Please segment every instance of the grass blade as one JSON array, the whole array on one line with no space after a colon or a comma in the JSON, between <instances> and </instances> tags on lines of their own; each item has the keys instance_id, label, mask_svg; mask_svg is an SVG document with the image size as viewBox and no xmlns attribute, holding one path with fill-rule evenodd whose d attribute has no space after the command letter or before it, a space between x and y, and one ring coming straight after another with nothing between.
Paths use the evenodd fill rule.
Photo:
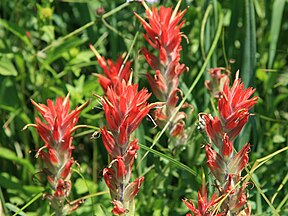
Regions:
<instances>
[{"instance_id":1,"label":"grass blade","mask_svg":"<svg viewBox=\"0 0 288 216\"><path fill-rule=\"evenodd\" d=\"M21 158L18 157L14 152L9 149L2 147L0 147L0 157L8 160L13 161L16 163L20 164L24 167L25 167L32 173L36 172L35 171L34 167L33 166L29 161L29 160Z\"/></svg>"},{"instance_id":2,"label":"grass blade","mask_svg":"<svg viewBox=\"0 0 288 216\"><path fill-rule=\"evenodd\" d=\"M245 85L245 87L253 85L253 81L255 76L256 56L256 35L255 22L255 18L254 5L252 0L246 0L245 3L246 24L245 33L244 51L243 55L244 55L243 59L242 68L242 74L241 72L242 79Z\"/></svg>"},{"instance_id":3,"label":"grass blade","mask_svg":"<svg viewBox=\"0 0 288 216\"><path fill-rule=\"evenodd\" d=\"M276 52L277 44L280 31L283 14L285 4L285 0L275 0L273 5L272 14L271 27L270 34L271 42L270 40L269 55L268 68L272 68Z\"/></svg>"},{"instance_id":4,"label":"grass blade","mask_svg":"<svg viewBox=\"0 0 288 216\"><path fill-rule=\"evenodd\" d=\"M158 151L148 147L144 145L139 143L139 146L143 149L152 153L158 156L168 160L175 165L180 168L187 171L195 176L198 174L196 172L186 165L171 157Z\"/></svg>"},{"instance_id":5,"label":"grass blade","mask_svg":"<svg viewBox=\"0 0 288 216\"><path fill-rule=\"evenodd\" d=\"M39 193L32 198L29 202L16 212L13 216L16 216L17 215L25 209L34 202L42 196L42 192L40 193Z\"/></svg>"}]
</instances>

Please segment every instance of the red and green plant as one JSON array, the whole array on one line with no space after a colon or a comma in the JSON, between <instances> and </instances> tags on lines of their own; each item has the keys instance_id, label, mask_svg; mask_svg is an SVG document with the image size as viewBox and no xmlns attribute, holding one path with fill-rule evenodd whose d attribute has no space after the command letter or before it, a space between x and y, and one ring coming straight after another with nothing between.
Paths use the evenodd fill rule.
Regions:
<instances>
[{"instance_id":1,"label":"red and green plant","mask_svg":"<svg viewBox=\"0 0 288 216\"><path fill-rule=\"evenodd\" d=\"M241 185L241 173L247 164L249 160L248 154L250 150L250 144L246 143L239 152L235 154L235 149L233 143L247 122L250 115L249 111L257 103L258 96L251 97L256 90L250 87L245 90L244 83L238 78L239 72L237 72L233 85L230 89L229 86L230 78L226 78L223 86L223 90L219 92L218 107L218 115L214 117L209 114L199 114L199 121L198 128L203 131L208 138L208 142L205 147L207 161L206 163L210 171L215 178L215 187L217 191L213 196L207 205L207 188L203 184L198 196L198 211L190 200L183 200L187 207L196 215L215 215L216 213L220 215L250 215L250 206L244 207L247 203L247 198L245 193L246 183ZM218 200L215 203L216 196ZM214 78L213 73L210 75ZM218 149L216 152L214 149Z\"/></svg>"},{"instance_id":2,"label":"red and green plant","mask_svg":"<svg viewBox=\"0 0 288 216\"><path fill-rule=\"evenodd\" d=\"M70 99L68 94L64 99L61 97L57 98L55 104L49 98L47 101L47 105L43 104L39 104L32 100L31 101L45 121L44 123L38 116L36 119L36 124L30 124L25 127L32 126L36 128L39 135L44 142L46 144L38 150L35 156L36 158L40 157L44 162L46 166L42 171L50 185L53 192L43 194L43 197L48 200L52 208L54 209L57 216L69 214L77 209L82 200L72 204L69 203L65 204L67 199L70 194L72 188L71 175L71 168L75 161L71 154L74 147L72 144L73 139L72 135L76 128L75 128L81 111L88 105L89 101L71 111L70 110Z\"/></svg>"},{"instance_id":3,"label":"red and green plant","mask_svg":"<svg viewBox=\"0 0 288 216\"><path fill-rule=\"evenodd\" d=\"M286 37L288 21L285 17L287 5L284 0L271 1L251 0L231 2L215 0L145 1L113 1L41 0L14 1L0 0L0 117L0 215L126 215L265 215L287 215L288 192L287 187L287 119L287 48ZM30 126L29 133L20 131L24 125ZM234 73L239 67L241 75Z\"/></svg>"}]
</instances>

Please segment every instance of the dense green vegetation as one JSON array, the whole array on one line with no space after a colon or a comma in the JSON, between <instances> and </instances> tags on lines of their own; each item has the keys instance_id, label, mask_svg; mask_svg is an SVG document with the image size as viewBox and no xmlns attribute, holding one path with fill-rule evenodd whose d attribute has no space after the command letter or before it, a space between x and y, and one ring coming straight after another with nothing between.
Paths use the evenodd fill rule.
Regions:
<instances>
[{"instance_id":1,"label":"dense green vegetation","mask_svg":"<svg viewBox=\"0 0 288 216\"><path fill-rule=\"evenodd\" d=\"M152 71L139 50L147 44L142 35L144 30L133 12L137 12L144 18L144 9L141 3L107 0L64 0L60 1L48 0L37 1L33 0L1 0L0 5L0 196L0 214L9 215L49 215L49 203L41 198L43 193L49 189L44 175L40 171L43 166L42 161L34 157L37 150L44 144L33 127L22 131L26 124L33 123L38 115L29 99L45 104L48 98L54 99L70 92L72 108L91 99L89 106L81 113L79 124L87 126L77 130L73 142L75 146L73 154L80 166L73 166L73 188L69 200L86 199L73 215L111 215L110 195L101 175L108 162L108 156L100 138L90 138L94 132L105 124L105 119L98 100L94 95L104 95L95 73L103 73L88 44L92 44L102 56L116 60L119 55L127 54L132 62L134 84L138 82L140 88L145 87L151 90L145 76L148 71ZM201 185L201 176L204 171L208 185L213 186L213 180L206 165L205 152L203 148L203 137L196 128L197 116L200 112L214 113L215 102L203 84L209 77L207 69L217 67L230 68L233 79L238 68L246 87L251 86L257 89L255 93L259 98L249 122L236 141L238 151L247 141L252 145L248 166L242 177L250 170L251 174L250 184L247 189L249 202L252 208L252 215L288 215L288 209L288 102L288 47L287 43L288 27L288 2L284 0L248 0L242 1L192 0L183 0L179 8L188 10L183 19L186 21L182 29L188 40L183 39L181 62L189 67L189 71L182 74L179 87L187 97L186 102L193 107L185 110L187 114L185 131L189 138L182 147L173 151L173 143L169 142L169 134L155 127L147 117L134 134L141 144L134 166L133 179L139 176L145 176L145 180L136 198L136 215L184 215L189 211L180 199L186 197L196 201L198 189ZM153 6L175 7L177 1L161 0ZM149 102L155 102L156 98L152 96ZM147 149L154 143L153 150ZM192 93L186 94L192 86ZM217 36L217 30L222 32Z\"/></svg>"}]
</instances>

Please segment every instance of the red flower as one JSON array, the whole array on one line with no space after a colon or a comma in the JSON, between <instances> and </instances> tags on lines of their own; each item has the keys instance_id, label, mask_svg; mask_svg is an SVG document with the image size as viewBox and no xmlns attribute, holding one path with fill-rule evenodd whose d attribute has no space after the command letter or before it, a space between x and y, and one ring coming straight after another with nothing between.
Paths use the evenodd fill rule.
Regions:
<instances>
[{"instance_id":1,"label":"red flower","mask_svg":"<svg viewBox=\"0 0 288 216\"><path fill-rule=\"evenodd\" d=\"M243 84L238 77L238 71L232 87L229 89L229 80L227 77L224 84L223 91L219 93L220 97L218 103L219 118L204 114L199 115L199 128L204 129L211 142L219 149L218 153L213 150L210 143L205 147L207 160L207 165L214 176L219 181L216 182L219 193L225 197L228 192L228 199L224 200L221 209L229 214L245 213L250 214L249 208L243 209L243 208L246 203L246 196L243 190L236 186L240 179L242 171L248 162L249 159L248 154L250 150L250 145L246 144L235 156L233 152L233 141L239 134L243 127L247 122L250 115L249 111L256 103L258 99L257 95L251 98L256 89L249 88L245 89Z\"/></svg>"},{"instance_id":2,"label":"red flower","mask_svg":"<svg viewBox=\"0 0 288 216\"><path fill-rule=\"evenodd\" d=\"M46 143L50 146L60 147L61 150L64 151L72 147L70 141L72 139L71 135L73 131L73 127L77 124L79 115L83 108L87 106L89 102L87 102L69 113L70 106L69 93L64 100L61 97L56 99L55 105L54 106L52 100L48 99L47 102L48 106L42 104L38 104L32 100L31 101L47 123L47 124L43 123L40 118L36 118L36 127L39 134L45 143Z\"/></svg>"},{"instance_id":3,"label":"red flower","mask_svg":"<svg viewBox=\"0 0 288 216\"><path fill-rule=\"evenodd\" d=\"M185 21L180 22L186 11L186 10L178 12L180 1L175 9L162 7L158 10L153 7L151 11L146 4L142 2L145 8L148 21L147 22L137 14L135 12L135 15L141 22L146 32L143 36L153 48L157 50L158 55L154 55L145 48L141 50L147 62L155 71L154 77L147 73L147 78L153 92L157 98L159 100L167 104L161 108L157 108L161 111L156 111L154 114L157 124L162 127L166 124L168 120L172 121L169 127L171 137L182 137L179 139L183 140L187 136L183 134L185 123L182 119L186 117L183 113L179 112L174 119L170 118L177 105L179 98L178 94L182 95L181 89L178 89L179 77L187 68L184 64L179 64L180 56L180 51L182 50L181 43L183 34L179 31Z\"/></svg>"},{"instance_id":4,"label":"red flower","mask_svg":"<svg viewBox=\"0 0 288 216\"><path fill-rule=\"evenodd\" d=\"M106 61L104 57L100 56L100 55L92 45L90 43L90 48L94 53L100 65L104 72L105 76L100 74L95 75L99 78L99 82L101 86L105 92L108 90L108 87L117 89L119 85L121 85L123 79L127 83L129 79L131 74L131 61L127 61L124 66L123 63L123 59L120 55L115 63L110 59Z\"/></svg>"},{"instance_id":5,"label":"red flower","mask_svg":"<svg viewBox=\"0 0 288 216\"><path fill-rule=\"evenodd\" d=\"M119 134L117 142L120 145L127 145L129 139L130 134L139 126L143 118L147 115L151 108L155 107L157 104L148 104L147 101L151 94L145 89L140 90L139 92L137 91L138 85L127 85L124 80L119 87L119 94L114 90L108 87L107 95L102 98L103 107L108 126L108 127L115 136L118 132Z\"/></svg>"},{"instance_id":6,"label":"red flower","mask_svg":"<svg viewBox=\"0 0 288 216\"><path fill-rule=\"evenodd\" d=\"M233 85L231 89L229 89L229 79L226 80L223 91L219 94L221 95L218 102L218 107L220 118L215 117L213 118L206 114L199 116L205 123L205 129L208 136L211 140L217 147L221 149L222 143L222 138L225 132L232 142L238 135L248 120L249 116L250 116L249 111L256 103L259 97L255 96L249 99L256 90L251 88L245 89L243 83L241 83L240 79L236 78Z\"/></svg>"},{"instance_id":7,"label":"red flower","mask_svg":"<svg viewBox=\"0 0 288 216\"><path fill-rule=\"evenodd\" d=\"M31 101L47 123L46 124L39 119L41 118L36 118L36 127L39 134L44 142L46 143L44 148L41 148L38 153L41 155L50 171L54 175L55 182L50 182L54 188L59 178L65 179L69 179L70 168L73 163L73 158L71 158L72 150L74 148L72 145L72 139L73 139L71 135L74 131L74 127L77 123L79 115L83 108L87 106L89 102L87 102L81 106L73 110L69 114L70 108L69 93L64 100L60 97L56 99L55 106L52 101L53 100L47 99L47 105L39 104L32 100ZM47 151L44 149L47 148Z\"/></svg>"},{"instance_id":8,"label":"red flower","mask_svg":"<svg viewBox=\"0 0 288 216\"><path fill-rule=\"evenodd\" d=\"M228 134L224 134L223 139L223 143L222 147L221 152L222 155L224 160L229 161L229 160L233 155L233 143L230 141L228 136L226 135Z\"/></svg>"},{"instance_id":9,"label":"red flower","mask_svg":"<svg viewBox=\"0 0 288 216\"><path fill-rule=\"evenodd\" d=\"M147 61L150 65L156 71L155 80L151 75L147 74L148 80L156 97L162 101L168 100L162 97L172 90L176 90L179 82L179 78L180 74L184 72L187 68L179 63L180 57L180 52L182 48L180 44L182 40L182 34L180 31L180 29L184 23L183 20L180 25L179 23L186 12L186 10L178 13L176 8L173 12L172 8L166 8L162 6L158 12L156 8L152 7L152 11L146 6L146 14L148 19L148 23L135 12L135 15L141 22L146 32L144 35L144 37L149 43L153 48L159 51L159 58L151 53L145 48L141 49Z\"/></svg>"},{"instance_id":10,"label":"red flower","mask_svg":"<svg viewBox=\"0 0 288 216\"><path fill-rule=\"evenodd\" d=\"M101 129L103 143L109 154L111 162L108 167L103 170L104 179L108 187L109 187L114 206L112 212L115 214L122 214L129 210L129 203L133 202L134 197L139 190L141 185L144 180L144 177L140 177L133 182L129 184L133 164L136 153L139 148L137 139L130 141L130 134L137 129L142 120L156 104L148 104L148 99L150 95L146 89L143 89L138 92L138 85L131 85L126 83L124 79L117 87L117 89L109 86L106 91L106 95L101 98L106 119L109 127Z\"/></svg>"},{"instance_id":11,"label":"red flower","mask_svg":"<svg viewBox=\"0 0 288 216\"><path fill-rule=\"evenodd\" d=\"M205 185L205 181L203 181L202 186L198 193L198 210L195 206L191 200L186 199L182 199L182 200L187 207L193 212L194 216L210 216L214 215L216 215L211 212L213 212L213 206L218 203L217 197L217 193L213 194L210 201L208 201L207 187ZM222 215L220 214L216 214L218 216ZM186 216L188 215L192 215L190 214L186 214Z\"/></svg>"},{"instance_id":12,"label":"red flower","mask_svg":"<svg viewBox=\"0 0 288 216\"><path fill-rule=\"evenodd\" d=\"M180 46L182 34L180 31L180 29L184 23L183 20L179 25L179 23L186 12L186 10L178 13L176 8L173 12L173 8L166 8L161 6L159 11L153 6L151 11L147 6L146 9L146 13L148 20L149 24L137 14L135 12L135 15L141 22L146 32L144 37L154 49L160 50L160 61L164 63L168 61L178 61L180 58L179 51L183 48ZM148 58L149 62L156 62L155 58L149 54L144 57Z\"/></svg>"},{"instance_id":13,"label":"red flower","mask_svg":"<svg viewBox=\"0 0 288 216\"><path fill-rule=\"evenodd\" d=\"M245 124L248 121L249 113L248 111L257 103L258 97L256 96L250 98L256 89L250 88L245 89L243 84L239 78L237 78L238 72L234 81L233 86L229 90L229 79L227 79L224 85L223 91L218 102L218 107L221 121L225 131L229 135L230 140L234 140L238 135Z\"/></svg>"},{"instance_id":14,"label":"red flower","mask_svg":"<svg viewBox=\"0 0 288 216\"><path fill-rule=\"evenodd\" d=\"M71 145L73 139L72 134L78 121L80 112L88 105L89 101L71 111L70 110L70 106L69 93L63 100L62 97L57 98L55 105L49 98L47 101L47 105L39 104L32 100L30 100L43 117L44 121L39 118L36 118L36 124L31 125L37 128L38 133L45 143L45 146L39 149L36 156L40 155L44 161L47 167L43 170L47 175L48 182L49 182L54 190L54 195L45 195L51 202L53 207L59 211L65 211L64 200L69 195L71 188L71 183L70 179L71 171L71 167L74 163L74 160L72 156L72 150L75 148Z\"/></svg>"},{"instance_id":15,"label":"red flower","mask_svg":"<svg viewBox=\"0 0 288 216\"><path fill-rule=\"evenodd\" d=\"M202 114L199 118L205 122L205 129L208 136L215 145L220 149L222 145L222 136L226 133L230 141L233 141L238 135L248 120L249 116L250 116L249 111L256 103L259 97L255 96L249 99L256 89L249 88L244 90L244 84L239 80L241 79L236 78L233 85L231 89L229 89L229 79L226 79L224 86L223 92L220 93L220 98L218 102L218 107L220 118L216 117L213 118L206 114Z\"/></svg>"}]
</instances>

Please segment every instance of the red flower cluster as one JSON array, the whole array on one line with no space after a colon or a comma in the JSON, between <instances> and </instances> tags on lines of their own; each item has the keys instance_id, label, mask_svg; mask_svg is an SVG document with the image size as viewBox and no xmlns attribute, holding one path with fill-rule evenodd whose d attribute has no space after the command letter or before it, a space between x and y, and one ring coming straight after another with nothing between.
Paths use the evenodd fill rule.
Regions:
<instances>
[{"instance_id":1,"label":"red flower cluster","mask_svg":"<svg viewBox=\"0 0 288 216\"><path fill-rule=\"evenodd\" d=\"M249 99L256 90L251 88L245 89L243 83L241 83L240 79L236 78L233 85L231 89L229 89L229 79L227 79L225 83L218 102L219 117L212 117L206 114L200 116L200 122L204 123L206 132L208 136L211 140L217 147L217 148L221 149L223 137L225 132L229 138L232 142L238 135L244 126L247 122L250 115L249 111L257 102L258 98L259 97L255 96Z\"/></svg>"},{"instance_id":2,"label":"red flower cluster","mask_svg":"<svg viewBox=\"0 0 288 216\"><path fill-rule=\"evenodd\" d=\"M70 112L70 106L69 93L64 100L60 97L56 99L55 106L50 98L47 101L47 105L39 104L32 100L31 101L46 122L43 122L40 118L36 118L36 124L32 124L30 125L36 127L39 135L45 143L45 146L39 149L36 156L40 155L46 164L46 167L44 171L47 176L48 181L54 190L54 194L47 194L46 197L50 200L51 204L57 212L65 210L69 212L75 206L63 206L64 201L70 193L71 187L71 183L70 179L71 173L71 167L74 162L72 155L72 151L74 148L72 144L74 128L78 121L79 115L83 108L87 106L89 102L86 103ZM79 203L74 204L79 206Z\"/></svg>"},{"instance_id":3,"label":"red flower cluster","mask_svg":"<svg viewBox=\"0 0 288 216\"><path fill-rule=\"evenodd\" d=\"M133 200L139 190L141 185L144 180L144 177L140 177L130 183L130 180L134 159L139 148L137 139L130 141L131 133L137 129L143 119L156 104L148 104L148 98L152 95L145 89L143 89L138 92L138 85L130 84L127 82L131 73L128 66L127 65L120 67L120 59L114 66L109 59L109 69L106 65L102 58L99 54L98 60L106 75L106 77L98 75L100 84L101 84L105 92L105 96L101 97L101 100L108 126L101 129L102 139L110 158L110 163L108 167L103 170L104 179L109 189L114 207L112 213L119 215L123 214L129 210L131 203L133 206ZM108 80L108 85L103 85L103 80ZM118 77L117 80L113 78Z\"/></svg>"},{"instance_id":4,"label":"red flower cluster","mask_svg":"<svg viewBox=\"0 0 288 216\"><path fill-rule=\"evenodd\" d=\"M108 131L105 127L101 130L103 142L110 156L110 163L109 167L104 169L103 173L104 179L108 187L109 187L114 206L113 213L121 215L129 209L129 205L139 190L144 178L144 177L137 178L134 182L129 183L130 178L135 155L139 147L136 139L130 142L130 135L138 127L142 120L148 113L155 104L148 104L147 101L151 94L150 95L145 88L137 92L138 85L127 85L125 81L123 80L121 85L118 86L118 93L112 88L108 87L106 94L106 96L102 97L102 102L104 111L108 126Z\"/></svg>"},{"instance_id":5,"label":"red flower cluster","mask_svg":"<svg viewBox=\"0 0 288 216\"><path fill-rule=\"evenodd\" d=\"M185 65L179 63L180 57L180 52L182 49L181 44L183 34L179 31L185 22L183 21L179 24L186 11L186 10L179 12L178 11L180 0L174 12L172 8L166 8L162 6L159 11L153 7L151 11L146 4L142 2L146 10L146 14L148 19L148 23L135 12L135 15L141 22L146 32L144 37L148 42L158 53L158 55L154 55L145 48L141 50L150 66L155 70L155 76L153 77L147 73L147 77L153 92L159 101L167 103L163 107L155 111L155 119L159 126L162 127L170 120L171 122L169 126L170 131L170 135L175 137L179 135L184 136L183 132L185 123L183 120L186 116L184 112L179 112L174 119L170 119L176 107L179 98L178 93L182 94L181 90L178 88L179 82L179 77L184 71L188 69Z\"/></svg>"},{"instance_id":6,"label":"red flower cluster","mask_svg":"<svg viewBox=\"0 0 288 216\"><path fill-rule=\"evenodd\" d=\"M225 199L221 207L223 213L228 214L239 214L240 212L246 215L250 215L249 205L247 208L243 209L246 203L245 186L240 187L235 185L240 181L242 171L248 162L248 153L250 150L250 145L245 143L244 147L236 154L233 153L233 141L239 134L243 127L247 122L250 115L249 110L257 103L258 96L250 97L255 91L255 89L249 88L245 89L244 85L238 77L238 71L232 88L229 88L229 79L227 77L218 101L219 118L206 114L199 114L199 129L204 129L210 141L219 151L217 152L213 149L211 144L207 144L205 148L207 160L207 165L211 172L217 180L217 187L219 195L224 197L227 193L229 198ZM199 214L202 215L210 215L208 214Z\"/></svg>"},{"instance_id":7,"label":"red flower cluster","mask_svg":"<svg viewBox=\"0 0 288 216\"><path fill-rule=\"evenodd\" d=\"M120 55L115 63L110 59L106 61L104 57L100 56L100 55L94 47L90 43L90 49L92 50L96 57L101 68L103 69L105 76L101 74L96 74L99 80L99 82L105 93L107 91L108 87L113 87L111 88L117 89L122 84L122 80L128 81L130 77L131 73L131 62L129 61L126 62L124 66L123 61L123 59Z\"/></svg>"},{"instance_id":8,"label":"red flower cluster","mask_svg":"<svg viewBox=\"0 0 288 216\"><path fill-rule=\"evenodd\" d=\"M198 193L198 209L197 209L192 201L184 198L182 200L187 207L192 211L195 216L210 216L214 215L219 216L222 214L212 214L213 206L218 203L219 200L217 200L217 195L216 193L212 195L211 199L209 202L208 199L207 188L205 184L205 181L203 181L202 186ZM186 216L192 216L191 214L187 213Z\"/></svg>"}]
</instances>

